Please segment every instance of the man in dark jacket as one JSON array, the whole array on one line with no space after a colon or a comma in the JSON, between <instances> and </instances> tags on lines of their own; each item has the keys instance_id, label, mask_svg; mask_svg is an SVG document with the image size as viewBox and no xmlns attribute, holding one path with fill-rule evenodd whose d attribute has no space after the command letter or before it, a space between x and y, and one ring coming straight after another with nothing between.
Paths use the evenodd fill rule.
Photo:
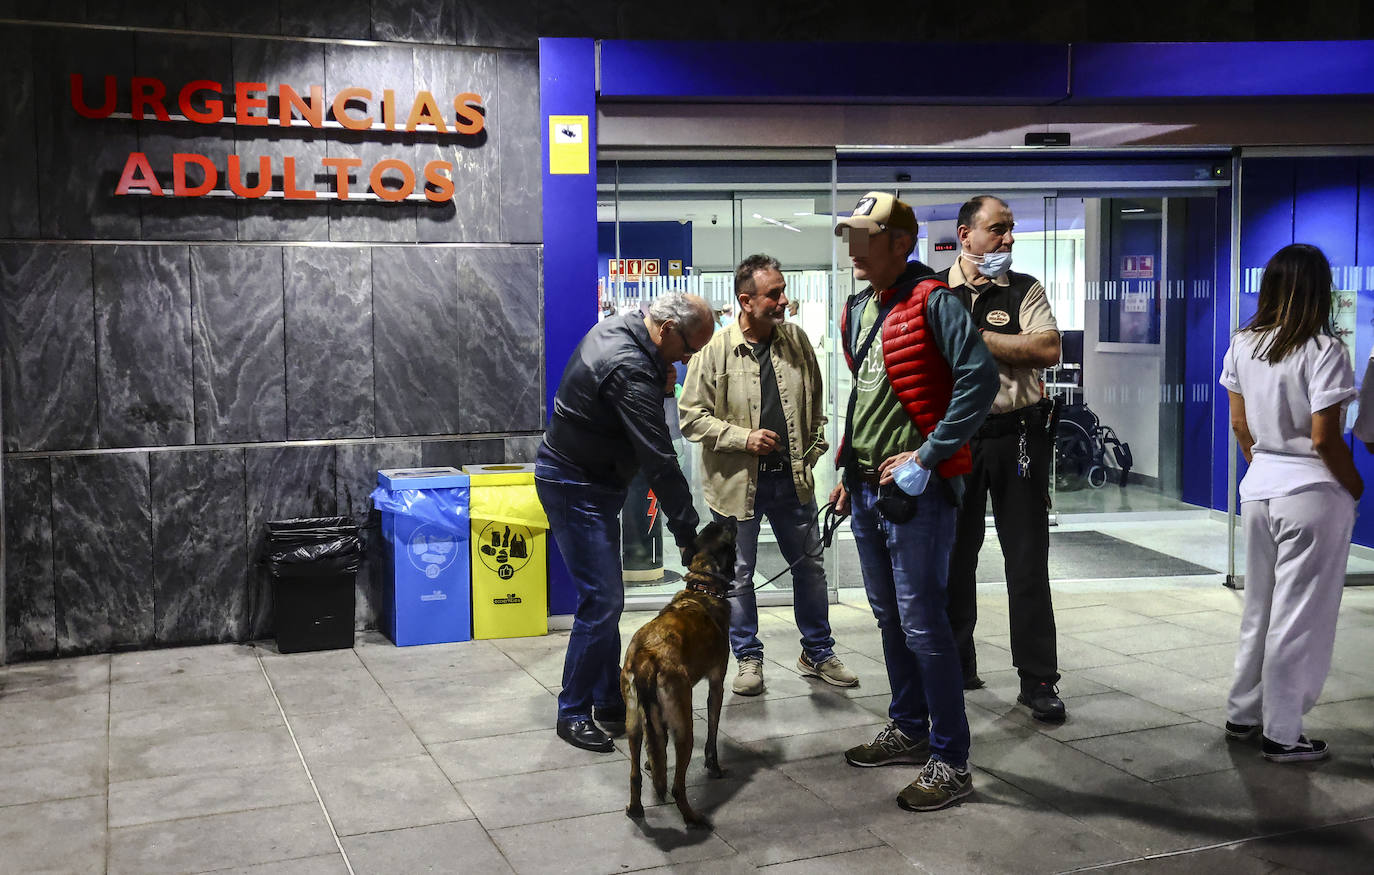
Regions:
<instances>
[{"instance_id":1,"label":"man in dark jacket","mask_svg":"<svg viewBox=\"0 0 1374 875\"><path fill-rule=\"evenodd\" d=\"M577 747L602 752L614 750L610 735L624 731L625 709L618 682L620 643L618 623L624 605L619 514L634 474L642 472L658 500L685 561L689 561L699 520L664 420L664 400L673 361L686 362L712 337L712 312L704 299L694 295L668 294L653 300L647 316L631 313L602 320L580 342L564 370L536 465L536 488L554 536L579 592L566 658L556 726L558 736Z\"/></svg>"},{"instance_id":2,"label":"man in dark jacket","mask_svg":"<svg viewBox=\"0 0 1374 875\"><path fill-rule=\"evenodd\" d=\"M954 538L956 508L972 461L967 444L985 416L998 388L997 367L963 306L923 263L908 260L916 243L917 223L911 207L887 193L869 192L835 230L848 237L856 278L870 285L846 301L841 337L854 380L839 463L845 474L831 496L837 511L853 510L851 525L869 601L878 623L892 695L889 711L891 722L873 741L847 750L846 762L861 768L903 763L924 765L914 781L898 795L898 805L914 812L940 809L971 793L969 737L959 656L945 611L949 554Z\"/></svg>"}]
</instances>

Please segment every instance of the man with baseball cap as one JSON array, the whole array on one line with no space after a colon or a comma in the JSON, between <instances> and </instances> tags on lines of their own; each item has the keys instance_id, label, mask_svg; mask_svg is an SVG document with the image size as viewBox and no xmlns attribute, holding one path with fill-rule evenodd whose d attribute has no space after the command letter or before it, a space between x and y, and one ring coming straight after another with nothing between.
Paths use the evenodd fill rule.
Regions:
<instances>
[{"instance_id":1,"label":"man with baseball cap","mask_svg":"<svg viewBox=\"0 0 1374 875\"><path fill-rule=\"evenodd\" d=\"M917 223L911 207L886 192L870 192L859 201L850 217L839 219L835 233L847 241L856 277L870 284L847 300L841 324L842 345L854 379L837 464L844 472L831 497L838 512L852 511L852 527L869 601L879 626L892 693L889 725L871 742L846 751L850 765L924 764L916 779L898 795L898 805L910 811L941 809L973 791L968 764L969 740L960 660L946 612L946 584L957 509L972 462L968 444L998 393L998 370L968 312L927 265L909 259L916 245Z\"/></svg>"}]
</instances>

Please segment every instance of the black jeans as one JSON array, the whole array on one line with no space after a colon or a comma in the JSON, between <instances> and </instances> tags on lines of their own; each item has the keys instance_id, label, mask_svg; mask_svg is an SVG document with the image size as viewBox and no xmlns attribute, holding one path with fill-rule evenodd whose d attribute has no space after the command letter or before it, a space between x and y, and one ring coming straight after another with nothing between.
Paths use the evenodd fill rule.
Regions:
<instances>
[{"instance_id":1,"label":"black jeans","mask_svg":"<svg viewBox=\"0 0 1374 875\"><path fill-rule=\"evenodd\" d=\"M971 442L973 466L958 517L948 583L948 613L966 678L978 673L973 636L977 619L976 572L979 551L984 541L987 496L991 496L994 521L1004 557L1009 601L1011 651L1024 690L1040 682L1058 682L1055 623L1048 577L1048 532L1050 441L1040 417L1032 416L1026 428L1027 449L1030 460L1029 477L1017 476L1020 430L1014 428L992 437L975 437Z\"/></svg>"}]
</instances>

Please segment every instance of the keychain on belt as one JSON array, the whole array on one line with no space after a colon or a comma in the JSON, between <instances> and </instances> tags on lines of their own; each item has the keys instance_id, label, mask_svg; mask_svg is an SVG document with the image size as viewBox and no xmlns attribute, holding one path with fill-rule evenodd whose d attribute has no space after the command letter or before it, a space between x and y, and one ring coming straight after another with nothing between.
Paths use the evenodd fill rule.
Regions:
<instances>
[{"instance_id":1,"label":"keychain on belt","mask_svg":"<svg viewBox=\"0 0 1374 875\"><path fill-rule=\"evenodd\" d=\"M1024 419L1022 419L1019 426L1017 469L1018 476L1022 478L1027 478L1029 474L1031 460L1028 453L1027 440L1027 427Z\"/></svg>"}]
</instances>

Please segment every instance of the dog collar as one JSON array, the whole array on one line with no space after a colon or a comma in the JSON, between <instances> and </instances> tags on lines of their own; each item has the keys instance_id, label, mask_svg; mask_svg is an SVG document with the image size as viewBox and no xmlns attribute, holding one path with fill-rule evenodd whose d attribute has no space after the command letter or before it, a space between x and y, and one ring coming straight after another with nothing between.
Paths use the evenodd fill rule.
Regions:
<instances>
[{"instance_id":1,"label":"dog collar","mask_svg":"<svg viewBox=\"0 0 1374 875\"><path fill-rule=\"evenodd\" d=\"M717 587L690 579L685 580L685 587L690 590L701 592L721 598L726 598L734 583L732 579L718 573L709 571L691 571L692 576L708 577L722 586Z\"/></svg>"}]
</instances>

